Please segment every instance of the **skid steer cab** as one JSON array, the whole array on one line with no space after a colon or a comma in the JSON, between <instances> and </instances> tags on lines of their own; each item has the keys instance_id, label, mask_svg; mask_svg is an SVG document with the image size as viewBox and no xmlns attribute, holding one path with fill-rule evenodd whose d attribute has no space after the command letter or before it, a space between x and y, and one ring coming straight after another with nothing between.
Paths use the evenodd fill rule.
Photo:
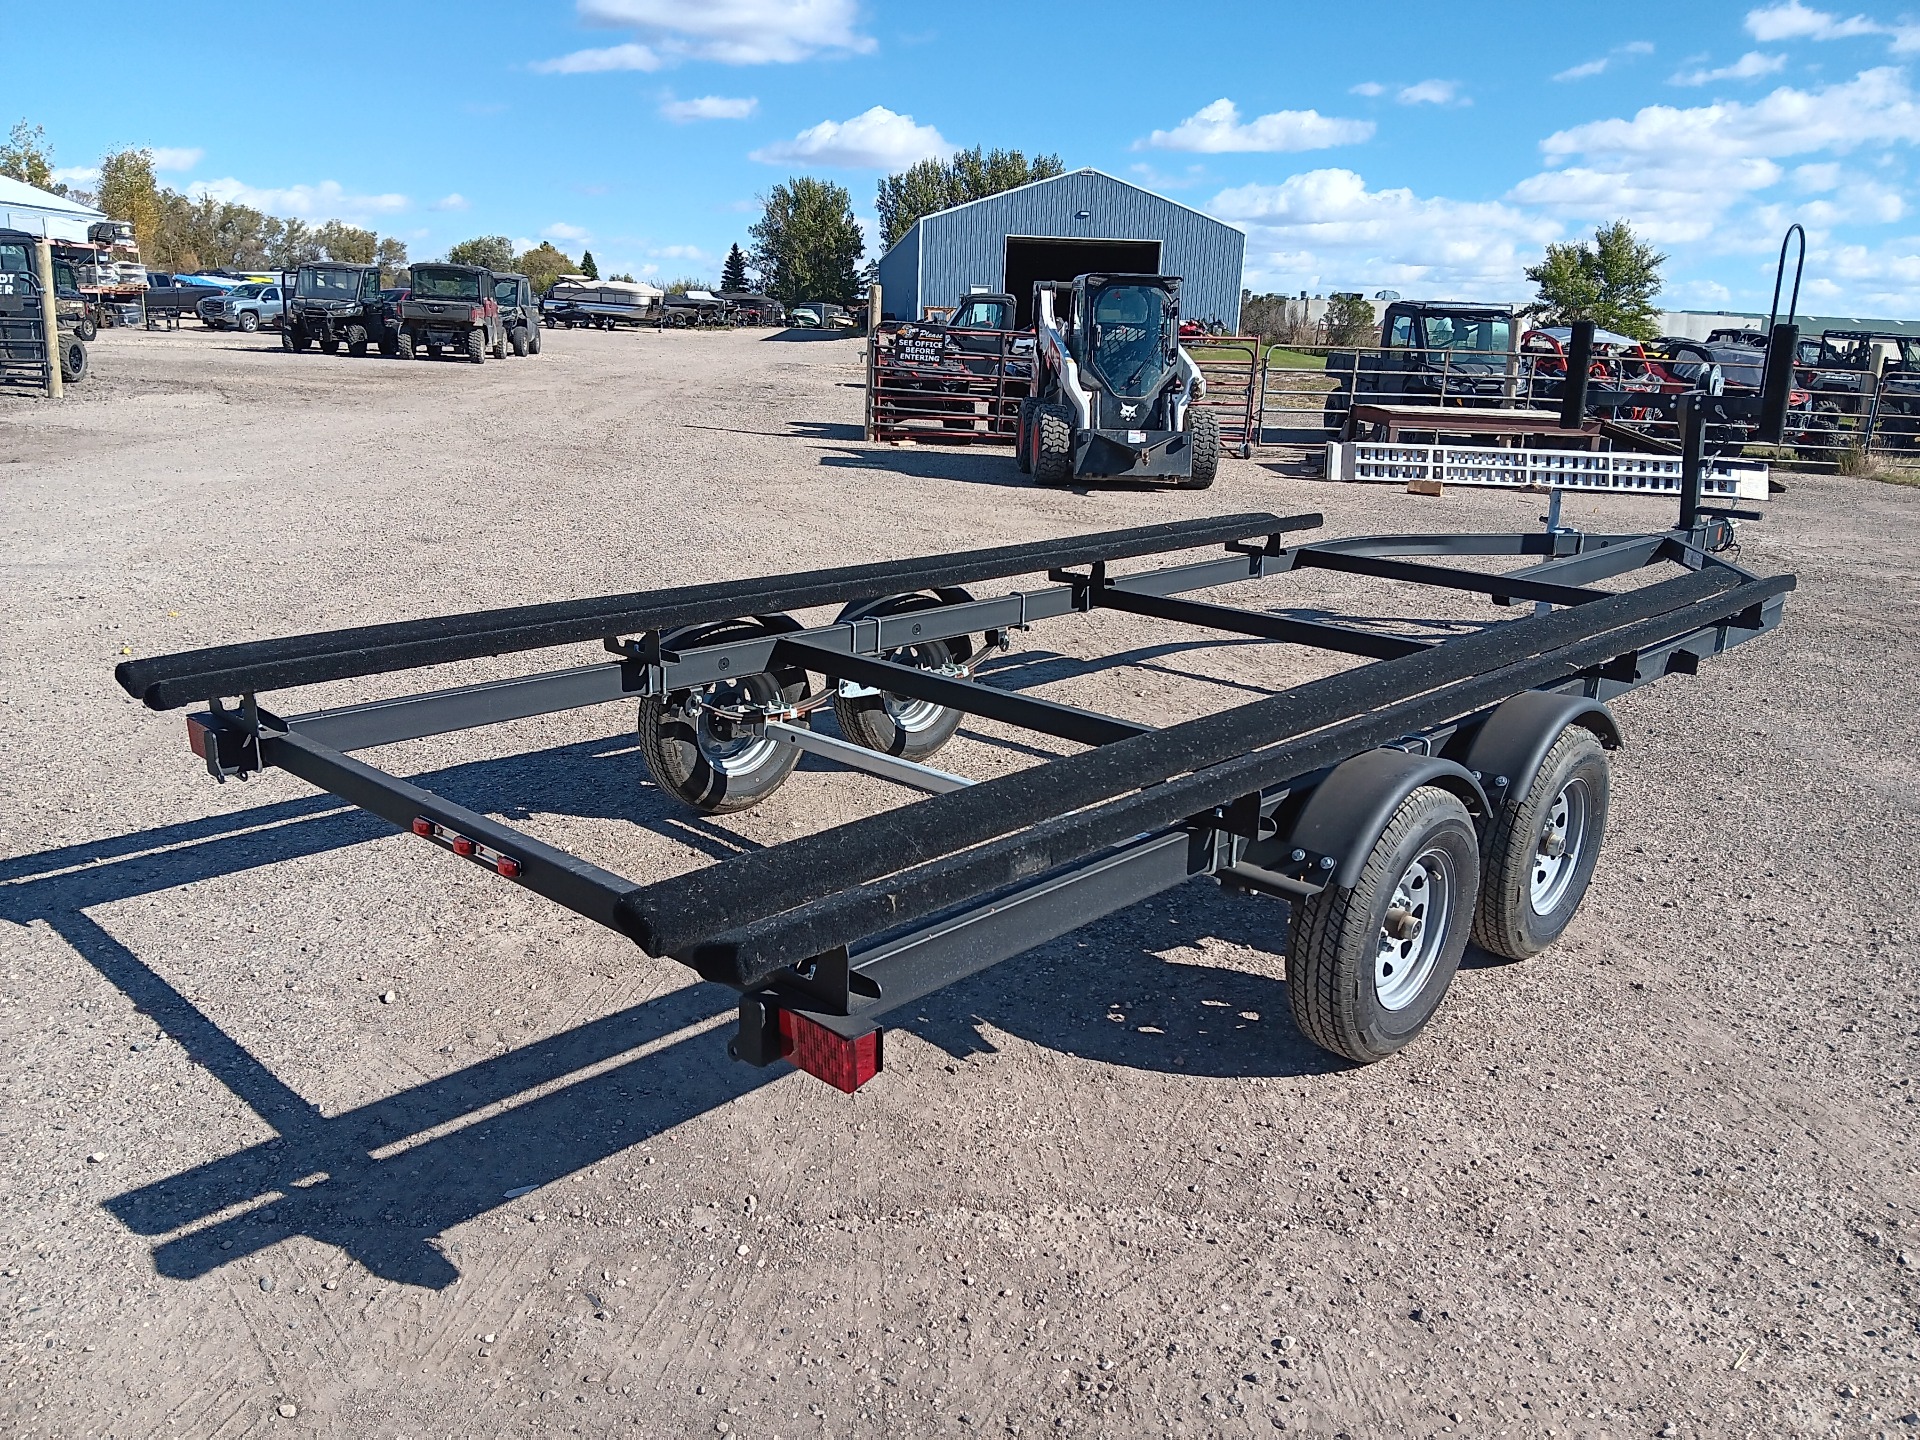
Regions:
<instances>
[{"instance_id":1,"label":"skid steer cab","mask_svg":"<svg viewBox=\"0 0 1920 1440\"><path fill-rule=\"evenodd\" d=\"M1127 274L1087 274L1069 282L1039 282L1034 291L1036 373L1033 394L1020 409L1016 451L1019 467L1044 485L1103 478L1171 481L1181 488L1206 488L1213 483L1218 468L1219 436L1216 416L1197 405L1205 393L1201 371L1179 341L1179 277Z\"/></svg>"}]
</instances>

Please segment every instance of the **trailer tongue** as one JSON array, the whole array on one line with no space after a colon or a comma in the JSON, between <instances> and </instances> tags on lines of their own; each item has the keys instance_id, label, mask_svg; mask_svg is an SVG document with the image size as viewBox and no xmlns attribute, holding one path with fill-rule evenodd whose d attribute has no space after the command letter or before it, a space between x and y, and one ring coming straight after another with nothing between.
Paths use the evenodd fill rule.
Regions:
<instances>
[{"instance_id":1,"label":"trailer tongue","mask_svg":"<svg viewBox=\"0 0 1920 1440\"><path fill-rule=\"evenodd\" d=\"M1296 1021L1315 1042L1356 1062L1381 1059L1410 1043L1440 1007L1467 941L1519 958L1553 943L1583 898L1605 834L1612 696L1697 664L1778 624L1793 577L1760 578L1730 561L1731 521L1699 503L1697 459L1680 527L1646 534L1543 533L1306 539L1321 517L1243 514L900 561L402 622L123 662L116 678L151 709L206 705L188 718L190 744L217 779L282 768L511 883L527 888L741 993L735 1056L759 1065L784 1059L850 1092L884 1065L880 1021L902 1005L1196 876L1292 906L1287 973ZM352 750L613 701L637 705L642 755L660 788L709 815L754 805L780 786L804 752L927 793L926 799L644 886L352 757ZM1043 620L1097 609L1331 653L1352 667L1220 713L1162 727L996 687L982 662ZM1529 615L1447 638L1191 598L1198 592L1319 569L1530 608ZM263 692L584 641L603 642L606 661L296 715L266 708ZM1086 747L980 783L927 762L967 716ZM839 603L833 623L804 626L785 612ZM1505 573L1439 561L1504 556L1523 564ZM1672 575L1614 591L1599 584L1652 567ZM1047 581L987 595L976 587L1031 574ZM1170 562L1165 557L1211 546L1225 553ZM831 706L840 734L812 728Z\"/></svg>"}]
</instances>

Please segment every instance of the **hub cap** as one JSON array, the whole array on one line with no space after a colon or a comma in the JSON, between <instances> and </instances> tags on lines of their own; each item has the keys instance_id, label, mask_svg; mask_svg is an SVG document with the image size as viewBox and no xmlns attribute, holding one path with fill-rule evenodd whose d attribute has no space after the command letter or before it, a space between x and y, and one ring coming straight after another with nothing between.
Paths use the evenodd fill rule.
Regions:
<instances>
[{"instance_id":1,"label":"hub cap","mask_svg":"<svg viewBox=\"0 0 1920 1440\"><path fill-rule=\"evenodd\" d=\"M1538 836L1530 872L1530 902L1536 914L1550 914L1563 899L1579 866L1589 825L1590 803L1586 785L1578 779L1570 781L1554 798Z\"/></svg>"},{"instance_id":2,"label":"hub cap","mask_svg":"<svg viewBox=\"0 0 1920 1440\"><path fill-rule=\"evenodd\" d=\"M757 698L743 682L721 682L705 689L693 703L697 747L708 764L723 775L736 776L751 773L765 764L779 747L773 740L740 729L724 717L715 716L712 707L741 707L759 703Z\"/></svg>"},{"instance_id":3,"label":"hub cap","mask_svg":"<svg viewBox=\"0 0 1920 1440\"><path fill-rule=\"evenodd\" d=\"M885 712L900 731L911 734L926 730L937 722L945 708L935 703L881 692L881 700ZM889 652L883 657L891 662L949 674L953 672L941 647L922 645L903 648Z\"/></svg>"},{"instance_id":4,"label":"hub cap","mask_svg":"<svg viewBox=\"0 0 1920 1440\"><path fill-rule=\"evenodd\" d=\"M1444 946L1449 927L1454 888L1451 860L1443 851L1434 848L1418 855L1398 881L1381 927L1375 964L1375 997L1382 1008L1391 1011L1403 1010L1420 995Z\"/></svg>"}]
</instances>

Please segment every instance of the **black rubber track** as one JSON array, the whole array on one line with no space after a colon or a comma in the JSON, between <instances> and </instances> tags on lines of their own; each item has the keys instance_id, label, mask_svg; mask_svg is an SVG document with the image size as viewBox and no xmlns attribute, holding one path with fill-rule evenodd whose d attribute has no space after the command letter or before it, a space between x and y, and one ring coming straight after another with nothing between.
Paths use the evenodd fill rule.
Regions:
<instances>
[{"instance_id":1,"label":"black rubber track","mask_svg":"<svg viewBox=\"0 0 1920 1440\"><path fill-rule=\"evenodd\" d=\"M1791 575L1743 584L1732 570L1705 570L1567 611L1501 625L1423 652L1351 670L1239 708L1131 738L822 832L803 846L775 846L633 891L615 907L618 925L653 955L675 954L713 978L753 984L784 964L862 938L1057 866L1392 740L1420 726L1475 712L1523 690L1556 684L1620 654L1673 639L1793 588Z\"/></svg>"},{"instance_id":2,"label":"black rubber track","mask_svg":"<svg viewBox=\"0 0 1920 1440\"><path fill-rule=\"evenodd\" d=\"M1319 527L1318 513L1281 518L1263 512L1142 527L990 549L654 591L483 611L224 646L121 662L114 674L123 688L154 710L167 710L217 697L310 684L559 645L877 597L903 591L956 586L1082 564L1146 556Z\"/></svg>"}]
</instances>

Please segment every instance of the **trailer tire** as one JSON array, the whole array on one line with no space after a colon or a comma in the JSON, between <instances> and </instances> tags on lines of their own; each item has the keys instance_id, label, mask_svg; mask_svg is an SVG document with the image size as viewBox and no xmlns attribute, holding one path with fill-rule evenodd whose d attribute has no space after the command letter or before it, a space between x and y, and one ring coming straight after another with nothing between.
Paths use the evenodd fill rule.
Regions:
<instances>
[{"instance_id":1,"label":"trailer tire","mask_svg":"<svg viewBox=\"0 0 1920 1440\"><path fill-rule=\"evenodd\" d=\"M1041 403L1034 408L1032 428L1033 440L1031 471L1037 483L1045 485L1067 484L1072 479L1072 455L1073 433L1072 412L1066 405L1058 403Z\"/></svg>"},{"instance_id":2,"label":"trailer tire","mask_svg":"<svg viewBox=\"0 0 1920 1440\"><path fill-rule=\"evenodd\" d=\"M1033 413L1036 403L1030 396L1020 401L1016 432L1016 462L1021 473L1032 473L1032 460L1029 448L1033 421Z\"/></svg>"},{"instance_id":3,"label":"trailer tire","mask_svg":"<svg viewBox=\"0 0 1920 1440\"><path fill-rule=\"evenodd\" d=\"M809 694L805 672L785 669L670 693L664 700L650 696L639 703L638 732L643 759L657 787L708 815L735 813L760 803L781 786L798 765L801 752L772 740L729 736L715 729L699 701L703 699L765 703L778 698L791 705ZM752 637L776 626L762 621L730 621L689 628L662 636L664 648L684 648ZM810 722L803 715L787 723L804 726Z\"/></svg>"},{"instance_id":4,"label":"trailer tire","mask_svg":"<svg viewBox=\"0 0 1920 1440\"><path fill-rule=\"evenodd\" d=\"M525 357L529 352L529 345L528 332L524 327L516 326L511 333L513 355L517 357Z\"/></svg>"},{"instance_id":5,"label":"trailer tire","mask_svg":"<svg viewBox=\"0 0 1920 1440\"><path fill-rule=\"evenodd\" d=\"M1527 959L1548 947L1564 932L1587 891L1603 841L1609 802L1609 768L1603 743L1591 729L1577 723L1566 728L1550 747L1524 793L1499 806L1491 818L1482 849L1482 883L1473 926L1473 941L1487 951L1514 959Z\"/></svg>"},{"instance_id":6,"label":"trailer tire","mask_svg":"<svg viewBox=\"0 0 1920 1440\"><path fill-rule=\"evenodd\" d=\"M59 347L61 381L65 384L75 384L85 379L88 369L88 353L85 345L76 335L62 338Z\"/></svg>"},{"instance_id":7,"label":"trailer tire","mask_svg":"<svg viewBox=\"0 0 1920 1440\"><path fill-rule=\"evenodd\" d=\"M1318 1046L1356 1062L1371 1063L1396 1053L1419 1035L1443 1001L1469 937L1479 883L1480 850L1471 817L1459 797L1437 786L1420 786L1407 796L1372 846L1354 886L1332 885L1297 905L1288 944L1287 979L1290 1007L1301 1032ZM1411 937L1387 927L1414 925Z\"/></svg>"},{"instance_id":8,"label":"trailer tire","mask_svg":"<svg viewBox=\"0 0 1920 1440\"><path fill-rule=\"evenodd\" d=\"M1220 437L1217 416L1211 411L1194 408L1188 412L1187 426L1191 447L1191 475L1181 482L1180 488L1191 489L1211 488L1216 478L1220 453Z\"/></svg>"},{"instance_id":9,"label":"trailer tire","mask_svg":"<svg viewBox=\"0 0 1920 1440\"><path fill-rule=\"evenodd\" d=\"M368 333L363 326L356 324L347 328L345 337L348 354L355 358L362 358L367 354L369 343Z\"/></svg>"},{"instance_id":10,"label":"trailer tire","mask_svg":"<svg viewBox=\"0 0 1920 1440\"><path fill-rule=\"evenodd\" d=\"M924 761L947 744L966 716L962 710L881 692L873 695L851 696L836 694L832 709L844 737L874 751L916 762ZM896 663L935 670L972 657L972 640L967 637L926 641L884 652L879 658ZM950 592L945 596L909 595L842 610L836 624L934 607L954 597Z\"/></svg>"},{"instance_id":11,"label":"trailer tire","mask_svg":"<svg viewBox=\"0 0 1920 1440\"><path fill-rule=\"evenodd\" d=\"M483 364L486 358L486 336L480 328L473 328L466 333L466 352L468 360L475 364Z\"/></svg>"}]
</instances>

